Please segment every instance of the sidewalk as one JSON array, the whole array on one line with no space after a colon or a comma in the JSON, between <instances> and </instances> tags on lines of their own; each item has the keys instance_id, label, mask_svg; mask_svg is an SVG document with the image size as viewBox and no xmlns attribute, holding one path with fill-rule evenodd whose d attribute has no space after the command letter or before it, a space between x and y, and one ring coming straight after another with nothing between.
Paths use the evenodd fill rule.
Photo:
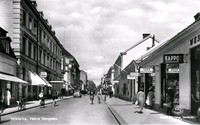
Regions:
<instances>
[{"instance_id":1,"label":"sidewalk","mask_svg":"<svg viewBox=\"0 0 200 125\"><path fill-rule=\"evenodd\" d=\"M198 123L192 122L188 120L182 119L180 117L176 117L168 116L165 114L164 113L149 109L143 109L143 113L136 113L136 111L139 111L139 107L135 105L131 102L126 101L113 97L114 98L109 98L107 97L105 102L110 110L114 115L120 124L179 124L183 125L200 124Z\"/></svg>"},{"instance_id":2,"label":"sidewalk","mask_svg":"<svg viewBox=\"0 0 200 125\"><path fill-rule=\"evenodd\" d=\"M26 109L25 110L37 107L41 106L40 105L39 100L33 100L35 101L30 101L26 102ZM6 108L1 115L2 116L17 112L21 111L25 111L23 110L18 110L18 109L17 105L16 107ZM61 98L56 99L56 101L60 101L74 97L72 96L64 96L62 100ZM45 99L45 105L51 104L53 102L52 99Z\"/></svg>"}]
</instances>

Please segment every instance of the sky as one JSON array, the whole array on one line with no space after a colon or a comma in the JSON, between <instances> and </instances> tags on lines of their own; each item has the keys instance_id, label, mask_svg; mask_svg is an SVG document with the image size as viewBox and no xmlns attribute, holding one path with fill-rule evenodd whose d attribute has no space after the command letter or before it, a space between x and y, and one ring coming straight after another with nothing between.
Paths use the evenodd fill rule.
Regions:
<instances>
[{"instance_id":1,"label":"sky","mask_svg":"<svg viewBox=\"0 0 200 125\"><path fill-rule=\"evenodd\" d=\"M100 84L100 80L103 75L107 73L108 69L112 66L120 53L133 45L142 39L142 33L149 33L155 36L157 40L163 41L171 38L179 32L180 32L189 25L194 22L194 15L200 12L200 0L36 0L38 5L38 11L44 11L44 19L48 19L49 23L56 32L57 37L63 45L76 59L80 65L80 69L86 71L89 80L93 80L96 84Z\"/></svg>"}]
</instances>

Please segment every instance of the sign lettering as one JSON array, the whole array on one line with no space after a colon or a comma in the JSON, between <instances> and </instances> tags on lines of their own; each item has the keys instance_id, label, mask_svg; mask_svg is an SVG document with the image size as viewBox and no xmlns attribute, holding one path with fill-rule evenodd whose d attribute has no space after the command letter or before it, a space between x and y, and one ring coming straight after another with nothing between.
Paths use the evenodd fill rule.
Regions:
<instances>
[{"instance_id":1,"label":"sign lettering","mask_svg":"<svg viewBox=\"0 0 200 125\"><path fill-rule=\"evenodd\" d=\"M163 59L164 63L183 63L183 54L168 54L164 55L164 61Z\"/></svg>"},{"instance_id":2,"label":"sign lettering","mask_svg":"<svg viewBox=\"0 0 200 125\"><path fill-rule=\"evenodd\" d=\"M140 68L140 73L153 73L154 69L153 71L153 68Z\"/></svg>"}]
</instances>

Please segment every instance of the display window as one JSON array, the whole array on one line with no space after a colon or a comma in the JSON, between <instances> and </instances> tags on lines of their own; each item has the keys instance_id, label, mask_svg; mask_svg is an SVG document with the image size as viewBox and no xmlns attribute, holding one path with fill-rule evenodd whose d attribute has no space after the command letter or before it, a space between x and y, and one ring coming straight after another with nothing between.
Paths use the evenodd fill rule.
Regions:
<instances>
[{"instance_id":1,"label":"display window","mask_svg":"<svg viewBox=\"0 0 200 125\"><path fill-rule=\"evenodd\" d=\"M191 49L191 114L194 115L196 114L198 109L200 105L200 84L199 86L200 82L200 57L199 59L200 55L200 46L198 46L196 47Z\"/></svg>"},{"instance_id":2,"label":"display window","mask_svg":"<svg viewBox=\"0 0 200 125\"><path fill-rule=\"evenodd\" d=\"M174 106L180 105L179 104L179 64L163 64L162 67L162 81L161 85L162 87L161 91L162 95L162 104L166 102L166 94L167 94L169 89L171 89L174 91L171 91L173 96L172 95Z\"/></svg>"}]
</instances>

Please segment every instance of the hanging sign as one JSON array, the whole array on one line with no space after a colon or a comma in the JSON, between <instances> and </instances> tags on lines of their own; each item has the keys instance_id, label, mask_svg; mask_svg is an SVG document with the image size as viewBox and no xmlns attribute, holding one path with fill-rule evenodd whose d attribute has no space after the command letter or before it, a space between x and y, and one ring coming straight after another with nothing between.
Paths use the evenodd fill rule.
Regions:
<instances>
[{"instance_id":1,"label":"hanging sign","mask_svg":"<svg viewBox=\"0 0 200 125\"><path fill-rule=\"evenodd\" d=\"M140 73L136 72L131 72L128 76L127 74L127 79L136 79L134 78L140 76Z\"/></svg>"},{"instance_id":2,"label":"hanging sign","mask_svg":"<svg viewBox=\"0 0 200 125\"><path fill-rule=\"evenodd\" d=\"M153 68L140 68L140 73L153 73L154 69L153 71Z\"/></svg>"},{"instance_id":3,"label":"hanging sign","mask_svg":"<svg viewBox=\"0 0 200 125\"><path fill-rule=\"evenodd\" d=\"M163 61L165 63L183 63L183 54L166 54L165 56L164 54Z\"/></svg>"},{"instance_id":4,"label":"hanging sign","mask_svg":"<svg viewBox=\"0 0 200 125\"><path fill-rule=\"evenodd\" d=\"M179 73L179 68L170 68L166 71L169 73Z\"/></svg>"},{"instance_id":5,"label":"hanging sign","mask_svg":"<svg viewBox=\"0 0 200 125\"><path fill-rule=\"evenodd\" d=\"M47 72L40 72L40 77L45 78L47 77Z\"/></svg>"}]
</instances>

